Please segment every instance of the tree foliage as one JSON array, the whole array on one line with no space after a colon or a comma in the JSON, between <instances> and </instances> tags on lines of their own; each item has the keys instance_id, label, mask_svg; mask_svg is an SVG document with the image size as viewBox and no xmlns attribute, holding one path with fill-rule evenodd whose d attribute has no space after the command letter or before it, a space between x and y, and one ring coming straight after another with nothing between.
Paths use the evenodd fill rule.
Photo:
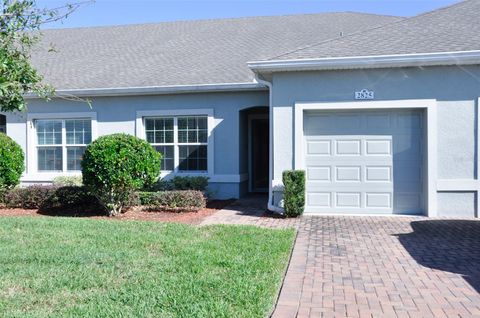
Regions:
<instances>
[{"instance_id":1,"label":"tree foliage","mask_svg":"<svg viewBox=\"0 0 480 318\"><path fill-rule=\"evenodd\" d=\"M0 191L11 188L19 184L21 175L24 170L24 154L22 148L16 142L6 135L0 132Z\"/></svg>"},{"instance_id":2,"label":"tree foliage","mask_svg":"<svg viewBox=\"0 0 480 318\"><path fill-rule=\"evenodd\" d=\"M39 41L41 36L40 27L44 24L60 20L65 18L80 6L86 2L75 3L52 9L44 9L38 8L35 0L0 0L0 111L20 111L25 110L26 106L24 96L27 94L34 94L40 97L49 99L54 93L53 87L47 85L42 82L43 78L31 64L31 51L34 45Z\"/></svg>"}]
</instances>

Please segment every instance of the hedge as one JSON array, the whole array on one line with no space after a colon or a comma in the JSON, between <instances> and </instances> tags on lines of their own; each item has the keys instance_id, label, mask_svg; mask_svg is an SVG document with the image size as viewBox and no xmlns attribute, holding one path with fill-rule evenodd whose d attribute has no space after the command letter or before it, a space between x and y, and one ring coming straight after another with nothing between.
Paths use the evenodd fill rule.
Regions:
<instances>
[{"instance_id":1,"label":"hedge","mask_svg":"<svg viewBox=\"0 0 480 318\"><path fill-rule=\"evenodd\" d=\"M304 213L305 199L305 171L301 170L289 170L283 172L283 178L284 190L283 195L285 216L289 217L296 217Z\"/></svg>"},{"instance_id":2,"label":"hedge","mask_svg":"<svg viewBox=\"0 0 480 318\"><path fill-rule=\"evenodd\" d=\"M139 196L140 204L147 207L151 211L172 211L176 212L189 211L197 211L206 207L206 201L205 197L201 191L193 190L182 190L180 191L170 191L148 192L138 192Z\"/></svg>"},{"instance_id":3,"label":"hedge","mask_svg":"<svg viewBox=\"0 0 480 318\"><path fill-rule=\"evenodd\" d=\"M88 192L86 188L73 186L60 187L54 186L35 185L27 187L12 189L5 194L5 205L9 208L35 209L46 210L54 208L99 208L99 204L95 197Z\"/></svg>"},{"instance_id":4,"label":"hedge","mask_svg":"<svg viewBox=\"0 0 480 318\"><path fill-rule=\"evenodd\" d=\"M208 182L209 178L204 176L176 176L169 180L161 179L156 182L152 187L146 190L153 191L160 191L183 190L196 190L204 192L207 190Z\"/></svg>"},{"instance_id":5,"label":"hedge","mask_svg":"<svg viewBox=\"0 0 480 318\"><path fill-rule=\"evenodd\" d=\"M93 195L84 187L70 186L60 187L48 185L35 185L27 187L11 189L5 193L5 207L10 208L37 209L45 211L53 209L69 209L74 208L78 210L82 209L87 210L102 210L103 208L94 195ZM201 191L189 190L184 191L139 192L131 195L128 199L128 206L136 206L140 205L145 206L151 211L169 211L173 212L194 211L198 211L206 206L206 199Z\"/></svg>"}]
</instances>

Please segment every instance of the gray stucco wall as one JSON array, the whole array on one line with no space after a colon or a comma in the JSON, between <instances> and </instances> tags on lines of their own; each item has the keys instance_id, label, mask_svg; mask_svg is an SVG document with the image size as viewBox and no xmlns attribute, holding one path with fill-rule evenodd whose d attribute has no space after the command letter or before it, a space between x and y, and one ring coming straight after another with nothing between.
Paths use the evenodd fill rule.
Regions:
<instances>
[{"instance_id":1,"label":"gray stucco wall","mask_svg":"<svg viewBox=\"0 0 480 318\"><path fill-rule=\"evenodd\" d=\"M438 192L438 209L439 215L449 217L476 217L476 204L477 196L475 192Z\"/></svg>"},{"instance_id":2,"label":"gray stucco wall","mask_svg":"<svg viewBox=\"0 0 480 318\"><path fill-rule=\"evenodd\" d=\"M274 183L279 184L282 171L294 168L294 121L293 111L296 102L354 102L354 92L365 88L375 92L375 100L437 99L438 121L438 148L437 153L438 179L455 181L462 180L473 180L477 178L476 164L477 156L476 149L478 140L476 139L477 115L477 100L480 95L480 66L454 67L401 68L395 69L353 70L337 71L275 73L273 77L273 122L274 142L273 146L274 166ZM475 196L471 195L473 189L460 189L465 195L446 195L438 195L438 205L443 204L448 197L449 207L459 207L457 215L472 216L471 207L475 207ZM443 208L439 212L442 216L451 214Z\"/></svg>"},{"instance_id":3,"label":"gray stucco wall","mask_svg":"<svg viewBox=\"0 0 480 318\"><path fill-rule=\"evenodd\" d=\"M245 171L239 169L247 164L241 162L239 139L240 123L239 115L241 110L253 107L268 105L268 92L262 91L247 92L198 93L169 95L106 97L92 98L92 109L86 103L61 100L55 100L48 102L41 100L30 100L28 107L29 113L57 113L80 112L96 112L97 118L98 136L121 132L135 135L136 111L163 110L202 109L204 108L213 109L216 126L214 130L214 174L227 179L235 178L242 180L246 178ZM7 114L7 133L14 139L26 150L27 146L27 139L26 118L25 114ZM231 182L227 180L218 184L212 183L210 187L216 198L225 198L238 197L242 191L241 181Z\"/></svg>"}]
</instances>

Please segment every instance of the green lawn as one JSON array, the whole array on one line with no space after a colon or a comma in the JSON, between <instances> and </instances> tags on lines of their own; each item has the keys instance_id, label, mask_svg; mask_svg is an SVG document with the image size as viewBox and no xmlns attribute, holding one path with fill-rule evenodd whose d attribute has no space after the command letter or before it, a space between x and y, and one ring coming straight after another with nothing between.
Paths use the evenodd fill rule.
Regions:
<instances>
[{"instance_id":1,"label":"green lawn","mask_svg":"<svg viewBox=\"0 0 480 318\"><path fill-rule=\"evenodd\" d=\"M273 230L250 227L216 226L201 228L186 225L145 222L64 218L18 217L1 217L0 222L0 317L263 317L272 309L288 259L294 238L294 230Z\"/></svg>"}]
</instances>

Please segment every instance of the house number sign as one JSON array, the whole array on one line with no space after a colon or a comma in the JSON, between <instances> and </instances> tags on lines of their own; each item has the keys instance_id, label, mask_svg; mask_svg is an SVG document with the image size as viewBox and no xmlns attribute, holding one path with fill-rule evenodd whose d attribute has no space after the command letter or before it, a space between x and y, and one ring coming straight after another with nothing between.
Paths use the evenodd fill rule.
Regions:
<instances>
[{"instance_id":1,"label":"house number sign","mask_svg":"<svg viewBox=\"0 0 480 318\"><path fill-rule=\"evenodd\" d=\"M370 91L366 89L362 89L361 91L356 91L355 94L355 99L358 100L367 100L374 99L374 91Z\"/></svg>"}]
</instances>

